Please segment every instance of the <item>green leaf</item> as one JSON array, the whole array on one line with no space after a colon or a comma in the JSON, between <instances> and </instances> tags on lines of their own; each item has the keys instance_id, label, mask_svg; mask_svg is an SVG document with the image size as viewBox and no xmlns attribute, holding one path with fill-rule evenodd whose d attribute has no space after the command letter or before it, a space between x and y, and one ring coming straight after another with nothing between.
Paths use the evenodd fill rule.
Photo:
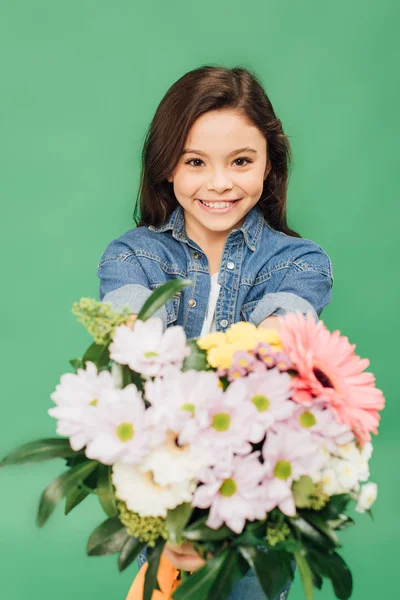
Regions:
<instances>
[{"instance_id":1,"label":"green leaf","mask_svg":"<svg viewBox=\"0 0 400 600\"><path fill-rule=\"evenodd\" d=\"M319 529L315 527L302 517L297 518L291 518L290 521L295 528L300 532L302 536L311 541L315 544L324 548L333 548L337 545L328 537L322 533Z\"/></svg>"},{"instance_id":2,"label":"green leaf","mask_svg":"<svg viewBox=\"0 0 400 600\"><path fill-rule=\"evenodd\" d=\"M143 600L151 600L154 590L160 590L157 577L161 557L166 541L160 537L156 540L154 547L148 547L147 552L148 567L145 574Z\"/></svg>"},{"instance_id":3,"label":"green leaf","mask_svg":"<svg viewBox=\"0 0 400 600\"><path fill-rule=\"evenodd\" d=\"M82 359L82 363L86 368L86 361L90 361L94 363L98 368L105 366L109 364L110 358L108 344L103 344L99 345L94 342L88 349L84 355Z\"/></svg>"},{"instance_id":4,"label":"green leaf","mask_svg":"<svg viewBox=\"0 0 400 600\"><path fill-rule=\"evenodd\" d=\"M293 554L294 552L298 551L301 547L301 543L297 540L291 537L277 543L273 548L274 551L279 550L284 550Z\"/></svg>"},{"instance_id":5,"label":"green leaf","mask_svg":"<svg viewBox=\"0 0 400 600\"><path fill-rule=\"evenodd\" d=\"M154 315L157 311L160 308L179 291L188 286L193 285L193 282L189 280L180 278L171 280L155 289L149 298L145 302L138 315L139 320L145 321Z\"/></svg>"},{"instance_id":6,"label":"green leaf","mask_svg":"<svg viewBox=\"0 0 400 600\"><path fill-rule=\"evenodd\" d=\"M217 530L208 527L205 523L208 518L208 514L194 523L187 527L182 532L182 536L189 541L214 541L223 540L235 533L225 525L223 525Z\"/></svg>"},{"instance_id":7,"label":"green leaf","mask_svg":"<svg viewBox=\"0 0 400 600\"><path fill-rule=\"evenodd\" d=\"M65 457L66 462L66 466L70 467L74 466L78 464L81 464L87 461L87 459L84 450L84 449L74 454L73 456Z\"/></svg>"},{"instance_id":8,"label":"green leaf","mask_svg":"<svg viewBox=\"0 0 400 600\"><path fill-rule=\"evenodd\" d=\"M129 536L122 548L119 555L118 560L118 567L120 572L127 568L137 557L146 545L146 543L139 540L133 536Z\"/></svg>"},{"instance_id":9,"label":"green leaf","mask_svg":"<svg viewBox=\"0 0 400 600\"><path fill-rule=\"evenodd\" d=\"M344 530L349 528L355 525L355 524L354 520L350 517L344 514L342 514L336 519L327 521L327 523L331 529L336 530Z\"/></svg>"},{"instance_id":10,"label":"green leaf","mask_svg":"<svg viewBox=\"0 0 400 600\"><path fill-rule=\"evenodd\" d=\"M111 479L111 466L103 465L99 465L99 473L97 481L97 492L100 503L103 509L107 516L111 517L117 514L117 509L115 501L115 495L114 490Z\"/></svg>"},{"instance_id":11,"label":"green leaf","mask_svg":"<svg viewBox=\"0 0 400 600\"><path fill-rule=\"evenodd\" d=\"M70 512L84 500L90 493L86 490L78 486L73 488L67 493L64 514L66 515Z\"/></svg>"},{"instance_id":12,"label":"green leaf","mask_svg":"<svg viewBox=\"0 0 400 600\"><path fill-rule=\"evenodd\" d=\"M239 559L240 555L238 555L236 549L231 548L228 552L219 574L214 584L209 591L207 598L207 600L225 600L228 596L236 582L240 580L243 576L239 564Z\"/></svg>"},{"instance_id":13,"label":"green leaf","mask_svg":"<svg viewBox=\"0 0 400 600\"><path fill-rule=\"evenodd\" d=\"M284 551L271 550L267 552L263 552L256 548L240 546L239 550L248 563L255 571L261 586L264 592L268 598L273 598L277 596L289 581L293 580L293 573L291 563L291 554Z\"/></svg>"},{"instance_id":14,"label":"green leaf","mask_svg":"<svg viewBox=\"0 0 400 600\"><path fill-rule=\"evenodd\" d=\"M122 369L122 387L124 388L128 385L132 383L133 377L133 373L130 369L128 365L121 365Z\"/></svg>"},{"instance_id":15,"label":"green leaf","mask_svg":"<svg viewBox=\"0 0 400 600\"><path fill-rule=\"evenodd\" d=\"M228 552L228 550L225 550L220 553L207 560L206 564L183 581L175 591L172 596L174 600L203 600L208 597L209 592L219 576L220 573L224 566Z\"/></svg>"},{"instance_id":16,"label":"green leaf","mask_svg":"<svg viewBox=\"0 0 400 600\"><path fill-rule=\"evenodd\" d=\"M80 483L85 480L92 471L97 468L97 461L89 461L72 467L50 483L44 491L40 499L37 517L37 526L42 527L51 515L59 502L65 496Z\"/></svg>"},{"instance_id":17,"label":"green leaf","mask_svg":"<svg viewBox=\"0 0 400 600\"><path fill-rule=\"evenodd\" d=\"M305 594L306 600L313 600L313 585L314 581L313 578L313 574L309 565L306 557L300 552L296 552L294 555L295 560L301 577L303 588Z\"/></svg>"},{"instance_id":18,"label":"green leaf","mask_svg":"<svg viewBox=\"0 0 400 600\"><path fill-rule=\"evenodd\" d=\"M344 513L351 498L349 494L339 494L331 497L327 504L322 510L318 511L320 517L324 519L325 521L332 520L339 518L342 513Z\"/></svg>"},{"instance_id":19,"label":"green leaf","mask_svg":"<svg viewBox=\"0 0 400 600\"><path fill-rule=\"evenodd\" d=\"M340 547L340 543L338 538L336 534L321 516L317 513L313 511L302 511L301 513L304 518L328 538L330 539L334 547Z\"/></svg>"},{"instance_id":20,"label":"green leaf","mask_svg":"<svg viewBox=\"0 0 400 600\"><path fill-rule=\"evenodd\" d=\"M207 352L199 348L199 347L196 341L192 339L187 341L187 345L191 351L189 355L184 360L182 370L186 371L191 369L201 371L211 369L207 361Z\"/></svg>"},{"instance_id":21,"label":"green leaf","mask_svg":"<svg viewBox=\"0 0 400 600\"><path fill-rule=\"evenodd\" d=\"M264 537L259 537L254 534L247 526L243 533L231 543L235 546L243 545L241 546L255 546L262 545L266 547L270 547L267 541ZM263 531L264 536L266 527L264 526Z\"/></svg>"},{"instance_id":22,"label":"green leaf","mask_svg":"<svg viewBox=\"0 0 400 600\"><path fill-rule=\"evenodd\" d=\"M322 589L323 583L322 575L317 565L312 562L308 556L308 563L312 573L314 587L315 587L320 590ZM307 555L307 552L304 547L299 550L299 552Z\"/></svg>"},{"instance_id":23,"label":"green leaf","mask_svg":"<svg viewBox=\"0 0 400 600\"><path fill-rule=\"evenodd\" d=\"M183 503L172 510L168 510L166 520L166 526L168 534L168 540L175 544L178 543L181 538L183 529L187 524L192 514L194 509L190 503Z\"/></svg>"},{"instance_id":24,"label":"green leaf","mask_svg":"<svg viewBox=\"0 0 400 600\"><path fill-rule=\"evenodd\" d=\"M91 534L87 543L86 551L89 556L99 556L110 555L121 551L128 538L129 535L125 526L121 522L118 517L114 516L101 523Z\"/></svg>"},{"instance_id":25,"label":"green leaf","mask_svg":"<svg viewBox=\"0 0 400 600\"><path fill-rule=\"evenodd\" d=\"M68 439L60 438L48 438L27 443L18 447L5 457L0 464L1 467L18 464L40 462L56 458L63 458L78 455L71 447Z\"/></svg>"},{"instance_id":26,"label":"green leaf","mask_svg":"<svg viewBox=\"0 0 400 600\"><path fill-rule=\"evenodd\" d=\"M75 358L75 359L71 359L69 362L76 372L79 368L83 368L82 358Z\"/></svg>"},{"instance_id":27,"label":"green leaf","mask_svg":"<svg viewBox=\"0 0 400 600\"><path fill-rule=\"evenodd\" d=\"M351 596L353 584L351 572L343 559L336 553L325 553L312 549L307 551L308 559L312 568L320 572L322 576L331 579L336 597L340 600L347 600Z\"/></svg>"}]
</instances>

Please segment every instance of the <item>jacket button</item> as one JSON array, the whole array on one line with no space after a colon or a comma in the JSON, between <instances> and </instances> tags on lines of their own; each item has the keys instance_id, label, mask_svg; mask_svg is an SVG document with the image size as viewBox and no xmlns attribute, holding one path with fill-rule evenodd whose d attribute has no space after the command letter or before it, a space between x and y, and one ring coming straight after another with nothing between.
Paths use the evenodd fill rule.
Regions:
<instances>
[{"instance_id":1,"label":"jacket button","mask_svg":"<svg viewBox=\"0 0 400 600\"><path fill-rule=\"evenodd\" d=\"M227 264L227 268L230 270L233 270L235 266L235 263L231 261L230 260Z\"/></svg>"},{"instance_id":2,"label":"jacket button","mask_svg":"<svg viewBox=\"0 0 400 600\"><path fill-rule=\"evenodd\" d=\"M226 319L222 319L220 322L220 326L223 328L226 328L228 325L228 321Z\"/></svg>"},{"instance_id":3,"label":"jacket button","mask_svg":"<svg viewBox=\"0 0 400 600\"><path fill-rule=\"evenodd\" d=\"M195 259L201 259L202 255L198 252L194 252L193 255Z\"/></svg>"},{"instance_id":4,"label":"jacket button","mask_svg":"<svg viewBox=\"0 0 400 600\"><path fill-rule=\"evenodd\" d=\"M189 307L193 308L194 307L195 307L197 303L195 299L190 299L188 302Z\"/></svg>"}]
</instances>

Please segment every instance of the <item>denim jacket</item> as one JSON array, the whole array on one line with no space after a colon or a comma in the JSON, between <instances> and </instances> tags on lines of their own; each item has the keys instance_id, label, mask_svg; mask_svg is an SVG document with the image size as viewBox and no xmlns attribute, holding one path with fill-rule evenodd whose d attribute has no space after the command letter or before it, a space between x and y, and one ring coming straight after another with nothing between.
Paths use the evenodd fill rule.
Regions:
<instances>
[{"instance_id":1,"label":"denim jacket","mask_svg":"<svg viewBox=\"0 0 400 600\"><path fill-rule=\"evenodd\" d=\"M283 315L290 311L310 312L317 321L324 307L331 302L333 275L331 260L326 252L313 241L303 238L297 238L275 230L267 222L256 204L247 214L242 226L230 232L226 239L221 259L218 282L221 287L216 308L216 331L224 331L232 324L241 320L251 322L257 326L270 315ZM160 227L143 226L128 230L119 237L108 244L100 259L97 272L100 281L99 298L104 302L110 302L115 310L125 305L137 314L145 301L154 289L172 279L179 277L190 279L194 284L180 291L155 314L163 320L164 328L174 325L183 325L188 339L200 335L206 313L210 290L210 275L207 257L199 246L187 236L182 208L179 204Z\"/></svg>"}]
</instances>

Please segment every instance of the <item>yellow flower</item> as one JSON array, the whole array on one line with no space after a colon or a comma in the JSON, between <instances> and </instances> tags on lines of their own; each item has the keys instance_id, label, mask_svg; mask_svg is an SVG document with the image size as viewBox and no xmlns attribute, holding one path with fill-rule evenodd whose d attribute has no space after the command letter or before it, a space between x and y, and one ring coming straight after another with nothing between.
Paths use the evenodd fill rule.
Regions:
<instances>
[{"instance_id":1,"label":"yellow flower","mask_svg":"<svg viewBox=\"0 0 400 600\"><path fill-rule=\"evenodd\" d=\"M234 353L235 353L236 349L232 344L223 343L218 346L215 346L208 351L207 356L208 361L211 366L215 368L227 369L231 366Z\"/></svg>"},{"instance_id":2,"label":"yellow flower","mask_svg":"<svg viewBox=\"0 0 400 600\"><path fill-rule=\"evenodd\" d=\"M273 350L275 351L283 350L283 346L279 332L277 329L271 329L263 327L259 327L257 330L257 341L270 344Z\"/></svg>"},{"instance_id":3,"label":"yellow flower","mask_svg":"<svg viewBox=\"0 0 400 600\"><path fill-rule=\"evenodd\" d=\"M197 340L197 343L200 348L204 350L208 350L213 347L217 346L221 344L225 341L225 333L221 332L212 332Z\"/></svg>"},{"instance_id":4,"label":"yellow flower","mask_svg":"<svg viewBox=\"0 0 400 600\"><path fill-rule=\"evenodd\" d=\"M226 339L228 343L233 343L242 341L244 339L249 339L251 338L256 339L257 335L257 327L249 322L239 322L234 324L230 327L226 333Z\"/></svg>"}]
</instances>

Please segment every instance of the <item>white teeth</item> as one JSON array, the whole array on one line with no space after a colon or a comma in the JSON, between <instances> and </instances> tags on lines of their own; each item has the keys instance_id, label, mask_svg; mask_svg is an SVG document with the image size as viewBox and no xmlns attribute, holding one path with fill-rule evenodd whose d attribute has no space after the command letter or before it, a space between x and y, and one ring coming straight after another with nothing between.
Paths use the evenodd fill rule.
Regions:
<instances>
[{"instance_id":1,"label":"white teeth","mask_svg":"<svg viewBox=\"0 0 400 600\"><path fill-rule=\"evenodd\" d=\"M215 208L219 208L221 209L229 207L231 203L229 202L225 202L209 203L202 201L202 203L208 207Z\"/></svg>"}]
</instances>

